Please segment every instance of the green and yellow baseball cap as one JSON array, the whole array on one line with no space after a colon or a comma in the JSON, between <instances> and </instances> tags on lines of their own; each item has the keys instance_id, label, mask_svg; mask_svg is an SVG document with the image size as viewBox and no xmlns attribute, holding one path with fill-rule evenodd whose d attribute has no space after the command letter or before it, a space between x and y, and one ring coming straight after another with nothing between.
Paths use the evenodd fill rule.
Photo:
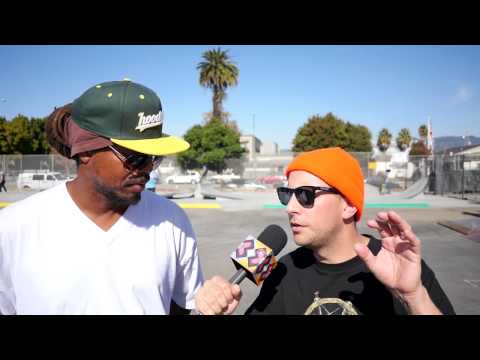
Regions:
<instances>
[{"instance_id":1,"label":"green and yellow baseball cap","mask_svg":"<svg viewBox=\"0 0 480 360\"><path fill-rule=\"evenodd\" d=\"M190 147L189 143L180 138L163 133L164 118L160 100L154 91L144 86L126 79L121 81L104 82L91 87L72 103L72 119L81 128L92 132L109 139L114 143L131 150L141 153L152 155L167 155L185 151Z\"/></svg>"}]
</instances>

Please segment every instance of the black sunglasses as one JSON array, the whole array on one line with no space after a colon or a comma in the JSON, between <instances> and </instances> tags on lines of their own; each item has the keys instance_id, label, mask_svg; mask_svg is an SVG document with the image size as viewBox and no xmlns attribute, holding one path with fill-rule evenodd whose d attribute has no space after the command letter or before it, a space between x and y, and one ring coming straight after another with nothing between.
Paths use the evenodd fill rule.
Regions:
<instances>
[{"instance_id":1,"label":"black sunglasses","mask_svg":"<svg viewBox=\"0 0 480 360\"><path fill-rule=\"evenodd\" d=\"M312 208L315 200L316 195L316 191L319 191L327 193L339 194L339 191L333 188L326 187L308 186L303 186L293 189L286 187L278 187L277 190L278 197L281 203L286 206L289 202L294 192L298 202L305 208Z\"/></svg>"},{"instance_id":2,"label":"black sunglasses","mask_svg":"<svg viewBox=\"0 0 480 360\"><path fill-rule=\"evenodd\" d=\"M163 156L155 156L144 154L136 153L132 153L124 154L118 149L113 146L107 146L119 159L123 164L123 165L127 170L132 171L136 169L141 169L151 163L153 164L153 169L157 168L160 164L163 159Z\"/></svg>"}]
</instances>

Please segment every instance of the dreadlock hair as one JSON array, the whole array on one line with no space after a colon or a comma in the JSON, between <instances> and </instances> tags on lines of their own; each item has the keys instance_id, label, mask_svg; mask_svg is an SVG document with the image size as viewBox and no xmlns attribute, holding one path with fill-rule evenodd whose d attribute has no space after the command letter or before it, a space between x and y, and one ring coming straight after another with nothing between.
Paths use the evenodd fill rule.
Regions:
<instances>
[{"instance_id":1,"label":"dreadlock hair","mask_svg":"<svg viewBox=\"0 0 480 360\"><path fill-rule=\"evenodd\" d=\"M61 107L56 108L48 117L46 121L45 128L46 137L49 144L61 155L70 159L71 157L71 148L67 145L66 132L66 123L69 118L71 118L71 102ZM76 155L74 158L78 167L78 158Z\"/></svg>"}]
</instances>

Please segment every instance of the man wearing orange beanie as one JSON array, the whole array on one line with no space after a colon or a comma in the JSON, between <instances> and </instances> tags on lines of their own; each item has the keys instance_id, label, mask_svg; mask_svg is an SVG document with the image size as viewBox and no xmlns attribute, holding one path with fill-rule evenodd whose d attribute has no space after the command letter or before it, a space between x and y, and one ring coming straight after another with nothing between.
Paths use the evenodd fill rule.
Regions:
<instances>
[{"instance_id":1,"label":"man wearing orange beanie","mask_svg":"<svg viewBox=\"0 0 480 360\"><path fill-rule=\"evenodd\" d=\"M367 225L379 232L381 240L358 232L356 224L362 217L364 197L364 181L358 161L339 147L314 150L300 154L289 165L286 171L289 186L277 188L279 200L286 207L295 243L301 247L281 258L277 267L265 281L258 297L248 309L246 314L311 314L315 315L396 314L454 314L453 307L438 282L433 272L421 258L421 244L408 223L393 211L378 213L375 220L368 220ZM196 295L196 307L204 314L232 313L232 305L224 299L234 297L214 298L221 288L224 293L233 287L224 280L217 277L206 282Z\"/></svg>"}]
</instances>

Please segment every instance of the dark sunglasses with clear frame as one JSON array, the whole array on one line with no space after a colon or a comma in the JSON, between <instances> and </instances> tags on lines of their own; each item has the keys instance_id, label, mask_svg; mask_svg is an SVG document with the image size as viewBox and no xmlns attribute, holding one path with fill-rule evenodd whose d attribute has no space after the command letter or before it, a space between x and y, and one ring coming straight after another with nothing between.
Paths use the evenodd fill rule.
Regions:
<instances>
[{"instance_id":1,"label":"dark sunglasses with clear frame","mask_svg":"<svg viewBox=\"0 0 480 360\"><path fill-rule=\"evenodd\" d=\"M329 187L307 186L302 186L297 188L292 189L287 187L277 187L277 193L278 197L281 203L286 206L289 202L293 194L295 194L297 201L305 208L312 208L318 191L325 193L339 194L340 192L333 188Z\"/></svg>"},{"instance_id":2,"label":"dark sunglasses with clear frame","mask_svg":"<svg viewBox=\"0 0 480 360\"><path fill-rule=\"evenodd\" d=\"M156 156L144 154L135 153L131 153L125 154L115 147L110 145L108 147L119 159L123 164L126 169L130 171L141 169L148 165L149 163L153 163L153 169L157 168L160 164L163 159L163 156Z\"/></svg>"}]
</instances>

